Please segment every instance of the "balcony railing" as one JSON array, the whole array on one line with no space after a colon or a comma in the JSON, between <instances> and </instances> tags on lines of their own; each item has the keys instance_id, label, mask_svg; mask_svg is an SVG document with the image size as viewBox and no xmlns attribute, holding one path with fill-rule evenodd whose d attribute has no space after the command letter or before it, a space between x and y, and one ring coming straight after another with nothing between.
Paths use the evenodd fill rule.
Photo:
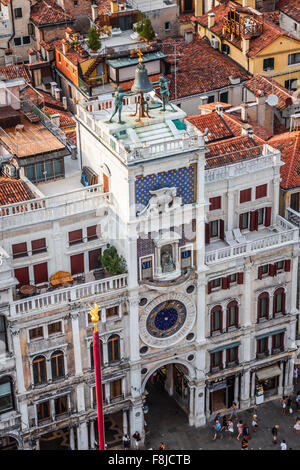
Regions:
<instances>
[{"instance_id":1,"label":"balcony railing","mask_svg":"<svg viewBox=\"0 0 300 470\"><path fill-rule=\"evenodd\" d=\"M80 300L98 295L105 294L111 291L125 289L127 285L127 274L118 275L90 282L69 287L26 298L21 300L14 301L11 306L11 313L16 315L25 314L33 311L53 308L58 306L65 305L73 301L80 301Z\"/></svg>"},{"instance_id":2,"label":"balcony railing","mask_svg":"<svg viewBox=\"0 0 300 470\"><path fill-rule=\"evenodd\" d=\"M299 237L298 229L286 220L279 216L276 219L276 224L279 231L276 233L272 234L243 243L239 243L236 245L230 246L205 253L205 263L208 264L216 263L226 261L227 259L250 255L251 253L286 245L294 243L298 241Z\"/></svg>"},{"instance_id":3,"label":"balcony railing","mask_svg":"<svg viewBox=\"0 0 300 470\"><path fill-rule=\"evenodd\" d=\"M53 220L96 209L102 203L103 205L108 204L111 199L111 193L104 193L102 184L95 185L61 194L39 198L12 204L1 206L0 215L0 231L22 226Z\"/></svg>"},{"instance_id":4,"label":"balcony railing","mask_svg":"<svg viewBox=\"0 0 300 470\"><path fill-rule=\"evenodd\" d=\"M286 219L290 222L297 226L300 230L300 213L296 211L289 207L286 210Z\"/></svg>"}]
</instances>

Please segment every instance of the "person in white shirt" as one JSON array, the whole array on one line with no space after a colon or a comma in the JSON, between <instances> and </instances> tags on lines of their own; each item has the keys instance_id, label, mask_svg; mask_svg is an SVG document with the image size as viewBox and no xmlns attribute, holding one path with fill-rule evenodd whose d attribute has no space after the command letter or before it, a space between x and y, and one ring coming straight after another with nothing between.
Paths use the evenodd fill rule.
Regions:
<instances>
[{"instance_id":1,"label":"person in white shirt","mask_svg":"<svg viewBox=\"0 0 300 470\"><path fill-rule=\"evenodd\" d=\"M280 445L281 445L281 450L287 450L287 446L285 440L283 440Z\"/></svg>"}]
</instances>

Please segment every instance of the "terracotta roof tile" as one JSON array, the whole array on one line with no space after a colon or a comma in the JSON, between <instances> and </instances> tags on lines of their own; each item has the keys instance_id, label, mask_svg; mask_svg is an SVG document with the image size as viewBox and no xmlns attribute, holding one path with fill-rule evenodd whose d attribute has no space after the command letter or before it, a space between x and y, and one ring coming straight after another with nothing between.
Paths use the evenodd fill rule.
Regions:
<instances>
[{"instance_id":1,"label":"terracotta roof tile","mask_svg":"<svg viewBox=\"0 0 300 470\"><path fill-rule=\"evenodd\" d=\"M289 91L285 88L272 79L264 77L258 74L252 78L243 85L255 95L258 90L262 90L267 97L271 94L275 94L279 100L276 106L277 109L282 110L288 107L293 99L293 93Z\"/></svg>"},{"instance_id":2,"label":"terracotta roof tile","mask_svg":"<svg viewBox=\"0 0 300 470\"><path fill-rule=\"evenodd\" d=\"M31 7L30 18L34 23L40 26L65 22L65 23L69 22L74 21L74 17L65 12L54 0L39 0L36 4Z\"/></svg>"},{"instance_id":3,"label":"terracotta roof tile","mask_svg":"<svg viewBox=\"0 0 300 470\"><path fill-rule=\"evenodd\" d=\"M277 9L279 10L295 20L295 21L300 22L300 0L279 0L276 5Z\"/></svg>"},{"instance_id":4,"label":"terracotta roof tile","mask_svg":"<svg viewBox=\"0 0 300 470\"><path fill-rule=\"evenodd\" d=\"M174 46L176 43L176 63L178 70L176 75L177 93L177 98L179 98L195 94L204 93L231 85L229 77L240 77L241 81L247 80L250 76L218 51L212 48L208 42L204 39L196 38L190 43L185 43L184 38L168 38L162 42L162 52L168 56L164 59L167 63L174 64L175 60L174 53ZM165 76L170 80L169 88L171 100L175 98L175 73L170 73Z\"/></svg>"},{"instance_id":5,"label":"terracotta roof tile","mask_svg":"<svg viewBox=\"0 0 300 470\"><path fill-rule=\"evenodd\" d=\"M66 111L59 110L48 106L44 106L43 110L45 113L50 115L55 114L59 114L60 116L60 126L61 128L68 127L75 127L76 123L74 119L72 118L70 113Z\"/></svg>"},{"instance_id":6,"label":"terracotta roof tile","mask_svg":"<svg viewBox=\"0 0 300 470\"><path fill-rule=\"evenodd\" d=\"M187 121L194 125L203 133L208 128L208 132L207 136L208 142L213 142L235 136L231 130L226 124L223 118L216 112L211 112L213 113L208 114L192 116L187 118Z\"/></svg>"},{"instance_id":7,"label":"terracotta roof tile","mask_svg":"<svg viewBox=\"0 0 300 470\"><path fill-rule=\"evenodd\" d=\"M0 66L0 76L4 76L6 79L10 79L23 78L27 81L29 82L30 81L30 77L27 70L25 65L12 65Z\"/></svg>"},{"instance_id":8,"label":"terracotta roof tile","mask_svg":"<svg viewBox=\"0 0 300 470\"><path fill-rule=\"evenodd\" d=\"M211 168L221 166L228 164L246 160L250 160L257 157L261 154L261 149L259 145L253 139L248 136L243 136L241 135L236 137L218 142L210 143L206 144L210 151L206 155L206 168Z\"/></svg>"},{"instance_id":9,"label":"terracotta roof tile","mask_svg":"<svg viewBox=\"0 0 300 470\"><path fill-rule=\"evenodd\" d=\"M281 151L281 159L286 164L282 166L280 170L281 180L280 186L284 189L290 189L300 187L300 131L295 131L291 132L287 132L274 137L267 143Z\"/></svg>"},{"instance_id":10,"label":"terracotta roof tile","mask_svg":"<svg viewBox=\"0 0 300 470\"><path fill-rule=\"evenodd\" d=\"M10 178L0 177L0 206L11 204L28 200L36 198L36 196L29 188L24 181Z\"/></svg>"}]
</instances>

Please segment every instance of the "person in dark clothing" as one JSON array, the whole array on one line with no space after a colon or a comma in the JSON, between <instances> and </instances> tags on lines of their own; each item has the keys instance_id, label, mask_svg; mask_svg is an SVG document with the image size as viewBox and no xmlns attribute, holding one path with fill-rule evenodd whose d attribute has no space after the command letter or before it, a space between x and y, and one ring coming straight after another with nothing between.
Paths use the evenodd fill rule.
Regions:
<instances>
[{"instance_id":1,"label":"person in dark clothing","mask_svg":"<svg viewBox=\"0 0 300 470\"><path fill-rule=\"evenodd\" d=\"M275 445L277 442L277 437L278 433L279 425L275 425L272 429L273 442Z\"/></svg>"},{"instance_id":2,"label":"person in dark clothing","mask_svg":"<svg viewBox=\"0 0 300 470\"><path fill-rule=\"evenodd\" d=\"M222 422L222 431L227 430L227 418L224 414Z\"/></svg>"},{"instance_id":3,"label":"person in dark clothing","mask_svg":"<svg viewBox=\"0 0 300 470\"><path fill-rule=\"evenodd\" d=\"M242 434L243 438L247 439L248 441L249 435L249 430L248 425L246 422L243 427L243 431Z\"/></svg>"}]
</instances>

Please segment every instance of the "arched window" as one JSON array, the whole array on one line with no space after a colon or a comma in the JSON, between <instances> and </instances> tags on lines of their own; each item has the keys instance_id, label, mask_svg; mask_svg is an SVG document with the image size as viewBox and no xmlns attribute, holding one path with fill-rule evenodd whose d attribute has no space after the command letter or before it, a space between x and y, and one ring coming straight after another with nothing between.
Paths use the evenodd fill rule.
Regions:
<instances>
[{"instance_id":1,"label":"arched window","mask_svg":"<svg viewBox=\"0 0 300 470\"><path fill-rule=\"evenodd\" d=\"M13 389L12 385L12 381L11 377L5 376L7 377L2 377L0 380L0 414L8 411L14 409Z\"/></svg>"},{"instance_id":2,"label":"arched window","mask_svg":"<svg viewBox=\"0 0 300 470\"><path fill-rule=\"evenodd\" d=\"M233 327L238 327L239 318L238 317L238 304L236 300L232 301L227 305L227 329Z\"/></svg>"},{"instance_id":3,"label":"arched window","mask_svg":"<svg viewBox=\"0 0 300 470\"><path fill-rule=\"evenodd\" d=\"M46 360L44 356L38 356L34 358L33 363L33 373L34 385L36 385L44 383L47 381L46 364Z\"/></svg>"},{"instance_id":4,"label":"arched window","mask_svg":"<svg viewBox=\"0 0 300 470\"><path fill-rule=\"evenodd\" d=\"M266 292L264 292L260 294L258 298L257 309L257 315L258 321L263 318L268 319L269 317L269 294Z\"/></svg>"},{"instance_id":5,"label":"arched window","mask_svg":"<svg viewBox=\"0 0 300 470\"><path fill-rule=\"evenodd\" d=\"M55 380L61 377L64 377L65 373L64 362L64 356L63 352L58 350L54 352L51 356L51 362L52 380Z\"/></svg>"},{"instance_id":6,"label":"arched window","mask_svg":"<svg viewBox=\"0 0 300 470\"><path fill-rule=\"evenodd\" d=\"M90 360L91 368L93 371L94 367L94 355L93 346L93 342L91 342L90 347ZM102 367L104 363L103 358L103 344L101 340L100 341L100 353L101 365Z\"/></svg>"},{"instance_id":7,"label":"arched window","mask_svg":"<svg viewBox=\"0 0 300 470\"><path fill-rule=\"evenodd\" d=\"M108 340L108 358L109 362L115 362L120 360L120 337L117 335L112 335Z\"/></svg>"},{"instance_id":8,"label":"arched window","mask_svg":"<svg viewBox=\"0 0 300 470\"><path fill-rule=\"evenodd\" d=\"M273 299L273 315L275 315L281 313L281 314L285 313L285 293L283 288L280 288L275 291Z\"/></svg>"},{"instance_id":9,"label":"arched window","mask_svg":"<svg viewBox=\"0 0 300 470\"><path fill-rule=\"evenodd\" d=\"M211 311L211 334L218 331L221 332L222 332L222 308L220 305L216 305Z\"/></svg>"},{"instance_id":10,"label":"arched window","mask_svg":"<svg viewBox=\"0 0 300 470\"><path fill-rule=\"evenodd\" d=\"M0 315L0 354L8 351L7 335L6 324L6 319L4 315Z\"/></svg>"}]
</instances>

